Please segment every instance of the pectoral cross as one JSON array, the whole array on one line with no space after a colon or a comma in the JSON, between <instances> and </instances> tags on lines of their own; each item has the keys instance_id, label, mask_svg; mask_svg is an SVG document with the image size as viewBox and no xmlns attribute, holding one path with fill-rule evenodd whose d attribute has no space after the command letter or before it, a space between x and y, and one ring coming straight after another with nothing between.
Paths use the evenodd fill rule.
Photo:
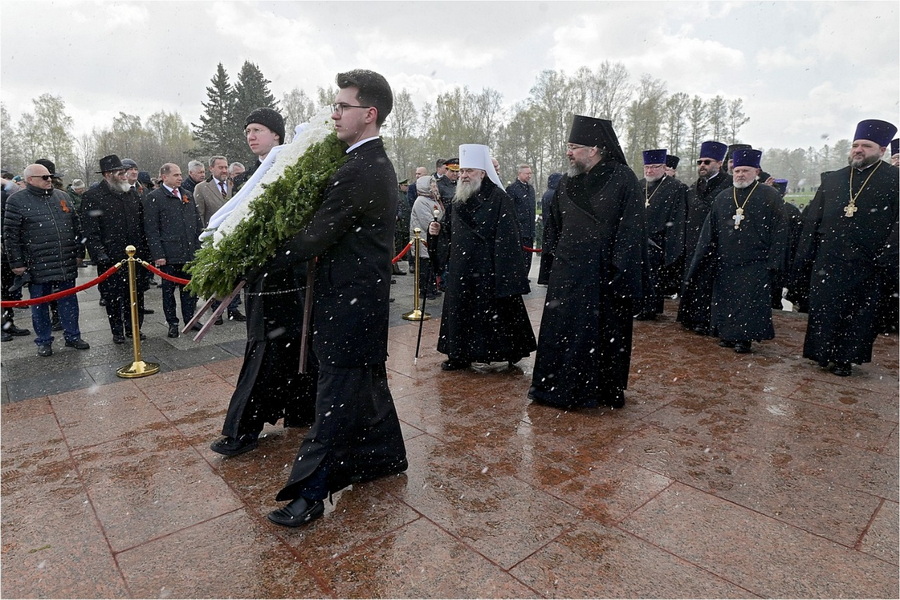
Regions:
<instances>
[{"instance_id":1,"label":"pectoral cross","mask_svg":"<svg viewBox=\"0 0 900 600\"><path fill-rule=\"evenodd\" d=\"M859 209L855 206L856 205L851 203L846 206L844 210L845 212L845 216L848 217L853 217L855 212Z\"/></svg>"},{"instance_id":2,"label":"pectoral cross","mask_svg":"<svg viewBox=\"0 0 900 600\"><path fill-rule=\"evenodd\" d=\"M734 228L739 229L740 224L745 218L743 214L743 208L738 208L735 215L732 217L735 223Z\"/></svg>"}]
</instances>

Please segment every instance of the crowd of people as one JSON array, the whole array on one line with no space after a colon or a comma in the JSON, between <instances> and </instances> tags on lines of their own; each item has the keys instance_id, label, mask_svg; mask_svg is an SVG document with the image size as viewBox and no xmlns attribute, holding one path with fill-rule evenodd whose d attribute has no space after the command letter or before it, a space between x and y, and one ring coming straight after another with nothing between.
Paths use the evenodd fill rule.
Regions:
<instances>
[{"instance_id":1,"label":"crowd of people","mask_svg":"<svg viewBox=\"0 0 900 600\"><path fill-rule=\"evenodd\" d=\"M729 146L713 139L702 143L695 181L688 186L677 178L678 158L661 149L644 150L642 180L629 168L611 121L575 114L565 150L566 172L549 175L547 191L540 200L543 237L537 283L548 287L537 339L522 299L530 291L537 202L530 164L516 164L514 181L504 188L499 166L485 144L462 144L454 158L436 160L434 173L418 166L411 181L398 182L379 132L394 103L390 84L378 73L361 70L338 74L332 117L338 139L347 144L347 160L334 174L308 227L282 244L266 264L246 274L246 318L236 300L227 307L230 320L248 321L244 361L219 439L210 448L227 457L255 450L264 423L309 427L288 480L276 498L288 504L268 515L272 522L292 528L323 516L325 498L346 486L406 470L407 459L386 371L391 276L408 273L391 259L418 236L407 261L426 300L445 294L437 350L447 356L440 369L461 372L476 363L505 362L513 365L536 351L529 399L561 410L600 406L623 407L629 374L634 320L654 320L664 312L665 298L679 298L677 320L689 331L717 337L720 345L742 354L775 335L771 311L782 306L783 294L809 316L803 355L838 376L850 376L853 364L869 362L877 333L897 329L898 245L898 155L895 125L879 120L862 120L856 130L846 168L824 174L818 192L802 213L783 199L787 183L762 171L763 153L745 144ZM36 160L19 178L3 174L3 299L11 299L27 283L32 298L71 289L86 250L101 274L122 258L129 243L165 273L185 280L203 228L285 139L284 122L277 110L260 107L245 119L245 137L259 160L247 169L220 156L188 163L186 179L176 163L163 164L154 182L131 160L109 155L99 160L100 183L90 188L77 179L65 191L52 163ZM115 344L132 336L127 282L121 270L99 285ZM193 319L197 299L180 285L162 280L163 309L171 338L180 335L175 290L180 289L181 323ZM55 301L66 345L87 350L78 328L78 301L73 294ZM52 356L53 315L48 303L31 307L39 356ZM14 325L12 311L4 311L4 341L31 333ZM149 276L139 282L138 313L144 315ZM306 339L312 342L309 357L300 353ZM890 145L893 165L881 159Z\"/></svg>"}]
</instances>

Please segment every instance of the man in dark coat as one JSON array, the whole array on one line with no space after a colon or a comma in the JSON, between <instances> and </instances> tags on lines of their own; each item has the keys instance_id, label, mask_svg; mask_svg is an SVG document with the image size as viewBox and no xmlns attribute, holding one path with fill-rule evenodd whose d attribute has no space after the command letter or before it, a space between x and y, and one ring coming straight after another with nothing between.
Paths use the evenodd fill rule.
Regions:
<instances>
[{"instance_id":1,"label":"man in dark coat","mask_svg":"<svg viewBox=\"0 0 900 600\"><path fill-rule=\"evenodd\" d=\"M715 141L706 141L701 144L700 157L697 162L698 168L698 180L689 188L685 226L685 271L690 265L690 258L694 254L701 230L709 213L712 202L720 192L731 187L731 177L722 171L723 161L728 149L725 144ZM694 277L690 286L683 284L677 319L684 327L706 336L709 332L712 281ZM683 272L682 279L687 274Z\"/></svg>"},{"instance_id":2,"label":"man in dark coat","mask_svg":"<svg viewBox=\"0 0 900 600\"><path fill-rule=\"evenodd\" d=\"M5 248L0 248L0 297L5 301L16 301L22 298L21 288L14 290L9 289L15 279L8 260ZM5 307L2 311L2 342L11 341L16 337L31 335L30 330L17 327L14 322L14 309ZM11 172L3 171L2 187L0 191L0 222L5 214L7 198L13 193L20 191ZM3 242L5 238L0 238L0 242Z\"/></svg>"},{"instance_id":3,"label":"man in dark coat","mask_svg":"<svg viewBox=\"0 0 900 600\"><path fill-rule=\"evenodd\" d=\"M267 107L261 107L252 111L246 118L244 134L251 151L257 156L257 161L252 164L243 172L234 176L232 193L236 194L240 189L253 175L274 147L285 143L285 127L283 117L274 109Z\"/></svg>"},{"instance_id":4,"label":"man in dark coat","mask_svg":"<svg viewBox=\"0 0 900 600\"><path fill-rule=\"evenodd\" d=\"M860 364L870 362L873 343L877 335L876 314L883 275L896 281L898 270L898 169L881 159L897 128L891 124L877 119L859 122L851 148L848 167L824 174L819 189L805 214L803 234L795 260L795 278L809 282L809 315L803 355L839 376L850 376L852 363Z\"/></svg>"},{"instance_id":5,"label":"man in dark coat","mask_svg":"<svg viewBox=\"0 0 900 600\"><path fill-rule=\"evenodd\" d=\"M515 212L521 234L521 243L523 255L525 277L528 278L531 269L533 253L523 247L534 248L535 227L536 193L530 182L533 174L531 167L526 164L519 164L517 168L517 179L506 188L506 193L514 200Z\"/></svg>"},{"instance_id":6,"label":"man in dark coat","mask_svg":"<svg viewBox=\"0 0 900 600\"><path fill-rule=\"evenodd\" d=\"M181 189L182 175L178 164L166 163L160 169L161 185L144 197L144 227L151 259L160 270L175 277L189 280L190 276L184 269L185 265L192 260L200 245L199 236L203 228L195 202L191 194ZM196 297L182 285L163 279L162 288L163 311L169 327L168 336L173 339L179 337L178 317L176 312L175 293L176 285L180 291L181 314L186 325L193 317L196 306ZM196 323L193 329L200 330L202 324Z\"/></svg>"},{"instance_id":7,"label":"man in dark coat","mask_svg":"<svg viewBox=\"0 0 900 600\"><path fill-rule=\"evenodd\" d=\"M530 396L536 402L562 408L591 407L602 403L622 408L630 366L633 308L642 296L642 265L646 242L642 195L635 176L628 166L610 121L575 115L566 151L570 162L569 174L560 183L549 217L553 221L552 234L543 244L555 255L541 325Z\"/></svg>"},{"instance_id":8,"label":"man in dark coat","mask_svg":"<svg viewBox=\"0 0 900 600\"><path fill-rule=\"evenodd\" d=\"M475 144L460 145L460 174L451 218L440 237L441 243L436 253L439 271L447 265L447 295L444 302L437 350L449 357L441 365L443 370L466 369L473 362L506 361L513 365L536 349L535 339L522 296L530 291L523 265L522 238L513 201L503 190L491 162L487 146ZM434 247L441 229L439 222L429 224L429 247Z\"/></svg>"},{"instance_id":9,"label":"man in dark coat","mask_svg":"<svg viewBox=\"0 0 900 600\"><path fill-rule=\"evenodd\" d=\"M27 278L31 299L72 289L75 285L78 267L84 254L80 220L66 193L54 188L50 171L42 164L31 164L24 170L26 188L9 196L3 218L3 242L12 272L16 277ZM82 340L79 325L79 309L77 297L73 294L58 299L58 308L66 345L81 350L89 349L89 344ZM32 319L39 356L48 357L52 355L52 332L49 306L46 302L31 306Z\"/></svg>"},{"instance_id":10,"label":"man in dark coat","mask_svg":"<svg viewBox=\"0 0 900 600\"><path fill-rule=\"evenodd\" d=\"M548 178L548 186L541 199L541 217L543 228L542 241L542 251L540 257L540 261L539 272L537 282L540 285L548 285L553 262L553 254L549 250L546 243L547 238L553 238L555 234L547 231L554 225L549 217L551 212L551 208L558 185L563 176L563 173L552 173Z\"/></svg>"},{"instance_id":11,"label":"man in dark coat","mask_svg":"<svg viewBox=\"0 0 900 600\"><path fill-rule=\"evenodd\" d=\"M800 210L794 205L784 199L787 190L788 180L784 179L773 179L772 185L781 195L783 202L783 216L787 230L786 259L786 269L781 273L778 281L773 285L772 296L772 308L780 311L783 307L782 299L790 295L790 287L792 279L791 272L793 261L802 231L802 218Z\"/></svg>"},{"instance_id":12,"label":"man in dark coat","mask_svg":"<svg viewBox=\"0 0 900 600\"><path fill-rule=\"evenodd\" d=\"M732 154L734 186L721 192L714 201L698 242L687 276L689 283L694 277L709 278L713 281L711 304L711 333L719 337L721 346L731 348L738 353L751 352L751 342L772 339L774 335L771 307L772 285L785 269L785 253L787 231L783 215L783 202L777 190L756 180L762 152L750 149L738 149Z\"/></svg>"},{"instance_id":13,"label":"man in dark coat","mask_svg":"<svg viewBox=\"0 0 900 600\"><path fill-rule=\"evenodd\" d=\"M332 114L338 138L348 144L349 159L331 178L323 202L307 228L280 248L278 256L287 261L307 261L317 256L314 297L313 350L319 362L315 422L302 443L287 484L276 496L279 501L290 500L289 504L268 514L269 520L282 526L297 527L324 514L323 498L347 486L407 470L407 458L400 425L388 385L386 369L391 264L398 184L396 175L378 133L393 104L392 90L384 77L371 71L355 70L337 75L338 92Z\"/></svg>"},{"instance_id":14,"label":"man in dark coat","mask_svg":"<svg viewBox=\"0 0 900 600\"><path fill-rule=\"evenodd\" d=\"M643 151L644 177L640 184L644 191L645 216L647 229L647 267L644 271L647 277L642 303L635 318L639 320L653 320L664 311L664 298L668 290L666 283L671 276L671 271L683 261L684 243L684 226L686 207L686 186L665 174L666 148Z\"/></svg>"},{"instance_id":15,"label":"man in dark coat","mask_svg":"<svg viewBox=\"0 0 900 600\"><path fill-rule=\"evenodd\" d=\"M127 258L126 247L132 244L136 249L136 256L146 259L150 257L143 226L143 209L140 197L126 178L127 167L116 154L100 158L100 173L104 177L99 185L85 193L80 211L87 248L97 266L98 272L102 274L117 262ZM123 266L112 276L98 285L101 296L104 300L113 340L115 344L125 344L125 337L132 337L131 305L127 266ZM145 268L136 269L137 281L137 303L139 328L143 323L144 311L144 292L149 288Z\"/></svg>"}]
</instances>

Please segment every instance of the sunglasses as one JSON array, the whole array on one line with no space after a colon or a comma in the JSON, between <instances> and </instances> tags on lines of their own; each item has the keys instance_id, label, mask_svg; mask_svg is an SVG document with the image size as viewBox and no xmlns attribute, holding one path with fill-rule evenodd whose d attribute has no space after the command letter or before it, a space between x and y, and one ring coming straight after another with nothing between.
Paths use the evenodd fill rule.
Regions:
<instances>
[{"instance_id":1,"label":"sunglasses","mask_svg":"<svg viewBox=\"0 0 900 600\"><path fill-rule=\"evenodd\" d=\"M710 159L704 159L700 160L697 160L696 163L698 165L708 165L714 162L716 162Z\"/></svg>"},{"instance_id":2,"label":"sunglasses","mask_svg":"<svg viewBox=\"0 0 900 600\"><path fill-rule=\"evenodd\" d=\"M39 178L45 181L51 180L54 177L51 175L40 175L36 176L29 176L29 178Z\"/></svg>"}]
</instances>

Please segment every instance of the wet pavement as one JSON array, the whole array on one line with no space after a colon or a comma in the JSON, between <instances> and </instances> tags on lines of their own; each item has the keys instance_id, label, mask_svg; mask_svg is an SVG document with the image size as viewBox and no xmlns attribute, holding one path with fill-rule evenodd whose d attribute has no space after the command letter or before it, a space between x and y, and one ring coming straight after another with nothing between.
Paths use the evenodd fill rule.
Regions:
<instances>
[{"instance_id":1,"label":"wet pavement","mask_svg":"<svg viewBox=\"0 0 900 600\"><path fill-rule=\"evenodd\" d=\"M82 353L56 344L53 358L37 358L30 337L2 345L2 597L898 597L898 337L879 336L873 362L854 369L854 377L839 378L800 358L806 319L789 311L775 314L776 340L754 345L754 354L738 355L676 325L672 301L660 321L636 323L631 376L625 408L567 412L532 404L526 398L534 355L513 368L496 364L462 372L442 373L435 348L439 319L424 322L421 358L414 360L418 324L399 318L411 309L412 277L397 277L389 343L389 380L405 436L410 466L405 474L349 488L335 495L323 519L293 531L266 521L305 430L267 426L257 450L227 460L207 448L217 437L241 363L243 326L227 322L199 345L185 337L167 340L156 289L150 289L145 358L162 363L162 373L132 381L115 378L115 368L130 363L129 347L113 346L93 289L81 295L83 336L93 347ZM537 332L545 289L538 286L526 302ZM17 312L18 326L29 326L28 312Z\"/></svg>"}]
</instances>

